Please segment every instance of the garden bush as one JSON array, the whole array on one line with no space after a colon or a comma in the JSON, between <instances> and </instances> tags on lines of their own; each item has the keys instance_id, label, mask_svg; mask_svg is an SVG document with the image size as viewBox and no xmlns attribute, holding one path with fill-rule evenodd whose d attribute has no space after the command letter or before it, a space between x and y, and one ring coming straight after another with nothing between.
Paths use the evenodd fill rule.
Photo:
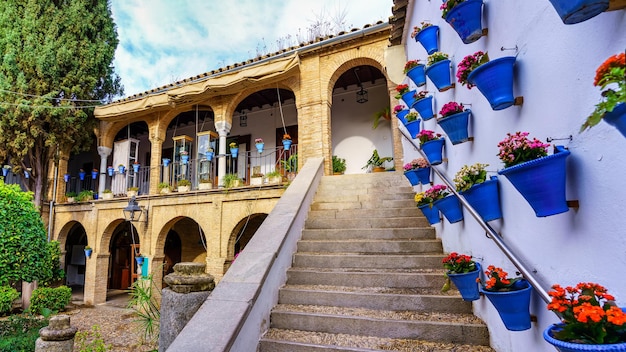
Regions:
<instances>
[{"instance_id":1,"label":"garden bush","mask_svg":"<svg viewBox=\"0 0 626 352\"><path fill-rule=\"evenodd\" d=\"M61 286L54 288L43 287L35 289L32 294L30 308L29 306L29 311L37 314L41 314L45 308L55 312L63 311L71 299L71 289L66 286Z\"/></svg>"},{"instance_id":2,"label":"garden bush","mask_svg":"<svg viewBox=\"0 0 626 352\"><path fill-rule=\"evenodd\" d=\"M6 313L10 313L12 308L12 302L20 296L17 290L9 286L0 286L0 317Z\"/></svg>"},{"instance_id":3,"label":"garden bush","mask_svg":"<svg viewBox=\"0 0 626 352\"><path fill-rule=\"evenodd\" d=\"M0 352L14 352L18 351L23 352L35 350L35 342L39 335L39 329L48 325L48 319L41 319L28 314L22 314L18 315L13 315L4 320L0 320Z\"/></svg>"}]
</instances>

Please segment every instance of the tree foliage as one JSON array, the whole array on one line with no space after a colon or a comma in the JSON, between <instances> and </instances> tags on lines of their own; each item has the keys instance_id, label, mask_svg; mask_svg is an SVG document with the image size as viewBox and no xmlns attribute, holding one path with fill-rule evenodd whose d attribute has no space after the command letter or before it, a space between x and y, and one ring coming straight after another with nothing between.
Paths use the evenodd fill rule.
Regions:
<instances>
[{"instance_id":1,"label":"tree foliage","mask_svg":"<svg viewBox=\"0 0 626 352\"><path fill-rule=\"evenodd\" d=\"M53 259L53 252L47 241L45 227L39 213L32 202L33 196L31 192L22 192L18 185L7 185L0 179L0 286L23 280L28 282L37 281L47 282L55 276L54 263L58 266L58 257Z\"/></svg>"},{"instance_id":2,"label":"tree foliage","mask_svg":"<svg viewBox=\"0 0 626 352\"><path fill-rule=\"evenodd\" d=\"M93 115L93 108L83 108L111 100L115 96L123 93L119 78L111 65L118 42L116 30L107 0L11 0L0 2L0 63L0 146L0 161L9 161L16 173L30 166L32 170L27 188L35 192L35 203L39 205L47 186L46 178L50 161L55 161L59 152L78 152L91 146L96 121Z\"/></svg>"}]
</instances>

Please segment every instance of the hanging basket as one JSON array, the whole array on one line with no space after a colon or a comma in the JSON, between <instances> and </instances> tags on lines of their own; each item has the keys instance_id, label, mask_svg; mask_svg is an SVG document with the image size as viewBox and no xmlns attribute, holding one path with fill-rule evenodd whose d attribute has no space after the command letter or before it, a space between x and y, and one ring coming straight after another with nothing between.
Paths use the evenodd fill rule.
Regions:
<instances>
[{"instance_id":1,"label":"hanging basket","mask_svg":"<svg viewBox=\"0 0 626 352\"><path fill-rule=\"evenodd\" d=\"M423 64L419 64L408 71L407 70L407 75L414 83L417 87L418 87L422 86L426 84L425 67Z\"/></svg>"},{"instance_id":2,"label":"hanging basket","mask_svg":"<svg viewBox=\"0 0 626 352\"><path fill-rule=\"evenodd\" d=\"M505 176L522 195L532 207L535 212L537 217L544 217L566 212L569 210L567 204L565 195L566 177L566 158L572 153L561 146L556 146L556 152L552 155L540 158L509 167L498 171L498 173Z\"/></svg>"},{"instance_id":3,"label":"hanging basket","mask_svg":"<svg viewBox=\"0 0 626 352\"><path fill-rule=\"evenodd\" d=\"M189 155L181 155L181 160L183 164L188 164L189 160ZM232 149L231 150L232 152Z\"/></svg>"},{"instance_id":4,"label":"hanging basket","mask_svg":"<svg viewBox=\"0 0 626 352\"><path fill-rule=\"evenodd\" d=\"M479 263L475 263L476 268L474 271L466 273L453 273L449 272L446 274L459 291L464 301L471 301L478 300L480 297L479 288L477 280L482 269Z\"/></svg>"},{"instance_id":5,"label":"hanging basket","mask_svg":"<svg viewBox=\"0 0 626 352\"><path fill-rule=\"evenodd\" d=\"M603 120L607 123L613 126L626 138L626 103L621 103L616 105L612 112L608 112L604 115Z\"/></svg>"},{"instance_id":6,"label":"hanging basket","mask_svg":"<svg viewBox=\"0 0 626 352\"><path fill-rule=\"evenodd\" d=\"M144 257L142 256L136 256L135 259L137 263L137 265L142 265L144 261Z\"/></svg>"},{"instance_id":7,"label":"hanging basket","mask_svg":"<svg viewBox=\"0 0 626 352\"><path fill-rule=\"evenodd\" d=\"M66 183L70 181L71 175L69 174L64 174L64 180ZM6 169L3 169L3 173L4 175L4 170ZM6 176L5 174L4 176Z\"/></svg>"},{"instance_id":8,"label":"hanging basket","mask_svg":"<svg viewBox=\"0 0 626 352\"><path fill-rule=\"evenodd\" d=\"M425 28L418 32L415 37L415 41L421 43L428 55L430 55L438 51L438 40L437 42L438 37L439 27L435 25L433 25Z\"/></svg>"},{"instance_id":9,"label":"hanging basket","mask_svg":"<svg viewBox=\"0 0 626 352\"><path fill-rule=\"evenodd\" d=\"M91 173L92 179L94 179L95 180L98 176L98 171L92 171Z\"/></svg>"},{"instance_id":10,"label":"hanging basket","mask_svg":"<svg viewBox=\"0 0 626 352\"><path fill-rule=\"evenodd\" d=\"M450 195L434 202L434 206L436 206L439 210L450 223L455 223L463 220L463 212L460 203L458 199L455 195Z\"/></svg>"},{"instance_id":11,"label":"hanging basket","mask_svg":"<svg viewBox=\"0 0 626 352\"><path fill-rule=\"evenodd\" d=\"M514 105L515 101L513 94L513 69L515 62L515 57L503 57L488 62L476 68L468 75L467 79L469 83L474 84L489 102L493 110L502 110Z\"/></svg>"},{"instance_id":12,"label":"hanging basket","mask_svg":"<svg viewBox=\"0 0 626 352\"><path fill-rule=\"evenodd\" d=\"M412 138L415 138L416 135L420 133L420 125L421 121L420 119L416 119L416 120L409 122L406 123L405 126L407 129L409 133Z\"/></svg>"},{"instance_id":13,"label":"hanging basket","mask_svg":"<svg viewBox=\"0 0 626 352\"><path fill-rule=\"evenodd\" d=\"M292 140L288 139L284 139L283 141L282 139L282 145L283 143L284 150L288 150L290 149L292 144Z\"/></svg>"},{"instance_id":14,"label":"hanging basket","mask_svg":"<svg viewBox=\"0 0 626 352\"><path fill-rule=\"evenodd\" d=\"M258 152L260 155L263 152L264 148L264 143L256 143L255 145Z\"/></svg>"},{"instance_id":15,"label":"hanging basket","mask_svg":"<svg viewBox=\"0 0 626 352\"><path fill-rule=\"evenodd\" d=\"M214 153L213 151L209 151L208 153L207 151L205 155L208 161L212 161L213 157L214 157Z\"/></svg>"},{"instance_id":16,"label":"hanging basket","mask_svg":"<svg viewBox=\"0 0 626 352\"><path fill-rule=\"evenodd\" d=\"M113 167L108 167L107 169L107 173L109 176L113 176L114 175L114 171L115 171Z\"/></svg>"},{"instance_id":17,"label":"hanging basket","mask_svg":"<svg viewBox=\"0 0 626 352\"><path fill-rule=\"evenodd\" d=\"M450 76L450 65L451 61L447 59L445 60L439 61L429 66L425 70L425 72L428 77L435 85L440 92L444 92L453 87Z\"/></svg>"},{"instance_id":18,"label":"hanging basket","mask_svg":"<svg viewBox=\"0 0 626 352\"><path fill-rule=\"evenodd\" d=\"M124 174L125 172L125 166L118 166L118 171L120 174Z\"/></svg>"},{"instance_id":19,"label":"hanging basket","mask_svg":"<svg viewBox=\"0 0 626 352\"><path fill-rule=\"evenodd\" d=\"M441 164L443 160L442 153L443 147L446 141L442 138L426 142L421 145L421 150L425 153L428 160L431 165L436 165Z\"/></svg>"},{"instance_id":20,"label":"hanging basket","mask_svg":"<svg viewBox=\"0 0 626 352\"><path fill-rule=\"evenodd\" d=\"M431 208L430 204L426 204L418 207L422 212L428 221L431 226L440 222L439 211L434 204Z\"/></svg>"},{"instance_id":21,"label":"hanging basket","mask_svg":"<svg viewBox=\"0 0 626 352\"><path fill-rule=\"evenodd\" d=\"M134 173L138 173L140 169L140 164L136 163L133 164L133 169Z\"/></svg>"},{"instance_id":22,"label":"hanging basket","mask_svg":"<svg viewBox=\"0 0 626 352\"><path fill-rule=\"evenodd\" d=\"M409 170L404 172L405 177L408 179L412 186L415 186L419 184L430 184L430 166L425 168L420 168Z\"/></svg>"},{"instance_id":23,"label":"hanging basket","mask_svg":"<svg viewBox=\"0 0 626 352\"><path fill-rule=\"evenodd\" d=\"M82 182L85 178L86 173L84 171L80 171L82 172L79 172L79 177Z\"/></svg>"},{"instance_id":24,"label":"hanging basket","mask_svg":"<svg viewBox=\"0 0 626 352\"><path fill-rule=\"evenodd\" d=\"M164 167L170 166L169 165L171 161L171 159L167 158L163 158L162 161Z\"/></svg>"},{"instance_id":25,"label":"hanging basket","mask_svg":"<svg viewBox=\"0 0 626 352\"><path fill-rule=\"evenodd\" d=\"M402 95L402 99L407 107L412 107L415 102L415 98L414 97L416 93L415 89L410 91L403 94Z\"/></svg>"},{"instance_id":26,"label":"hanging basket","mask_svg":"<svg viewBox=\"0 0 626 352\"><path fill-rule=\"evenodd\" d=\"M401 121L404 126L405 124L406 126L407 122L405 118L405 117L409 112L409 110L407 109L403 110L402 110L396 113L396 117Z\"/></svg>"},{"instance_id":27,"label":"hanging basket","mask_svg":"<svg viewBox=\"0 0 626 352\"><path fill-rule=\"evenodd\" d=\"M564 24L576 24L587 20L605 11L609 8L609 0L550 0L554 8Z\"/></svg>"},{"instance_id":28,"label":"hanging basket","mask_svg":"<svg viewBox=\"0 0 626 352\"><path fill-rule=\"evenodd\" d=\"M465 142L469 140L468 131L468 126L469 118L471 110L467 109L466 111L448 116L437 121L442 128L445 132L453 145L459 144Z\"/></svg>"},{"instance_id":29,"label":"hanging basket","mask_svg":"<svg viewBox=\"0 0 626 352\"><path fill-rule=\"evenodd\" d=\"M476 184L469 189L460 193L467 201L478 213L485 222L491 221L502 217L501 207L499 201L499 193L497 177L492 175L491 179L479 184Z\"/></svg>"},{"instance_id":30,"label":"hanging basket","mask_svg":"<svg viewBox=\"0 0 626 352\"><path fill-rule=\"evenodd\" d=\"M238 152L239 148L230 148L230 150L232 158L237 158L238 156Z\"/></svg>"},{"instance_id":31,"label":"hanging basket","mask_svg":"<svg viewBox=\"0 0 626 352\"><path fill-rule=\"evenodd\" d=\"M415 101L413 107L425 121L431 119L436 116L435 115L433 111L432 105L433 97L429 96Z\"/></svg>"},{"instance_id":32,"label":"hanging basket","mask_svg":"<svg viewBox=\"0 0 626 352\"><path fill-rule=\"evenodd\" d=\"M483 2L482 0L467 0L452 8L445 17L446 22L450 24L460 37L464 44L472 43L481 38L482 34L481 10Z\"/></svg>"},{"instance_id":33,"label":"hanging basket","mask_svg":"<svg viewBox=\"0 0 626 352\"><path fill-rule=\"evenodd\" d=\"M518 290L503 292L491 291L480 289L497 310L507 330L514 331L521 331L531 329L531 318L529 310L530 299L532 288L528 282L523 279L519 281L519 286L524 287Z\"/></svg>"},{"instance_id":34,"label":"hanging basket","mask_svg":"<svg viewBox=\"0 0 626 352\"><path fill-rule=\"evenodd\" d=\"M554 332L557 332L563 328L564 324L558 323L560 324L554 324L545 329L543 333L544 340L553 345L559 352L588 352L592 351L599 352L622 352L626 351L626 342L611 344L582 344L566 341L559 340L554 337Z\"/></svg>"}]
</instances>

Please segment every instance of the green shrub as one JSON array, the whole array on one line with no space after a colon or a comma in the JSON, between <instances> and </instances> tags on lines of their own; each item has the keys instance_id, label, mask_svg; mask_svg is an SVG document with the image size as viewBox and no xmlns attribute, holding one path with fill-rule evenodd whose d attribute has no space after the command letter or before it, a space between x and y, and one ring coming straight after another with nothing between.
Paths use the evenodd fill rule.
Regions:
<instances>
[{"instance_id":1,"label":"green shrub","mask_svg":"<svg viewBox=\"0 0 626 352\"><path fill-rule=\"evenodd\" d=\"M77 332L75 336L75 340L80 352L103 352L112 350L112 345L106 345L100 333L100 329L99 325L93 325L91 331L81 331Z\"/></svg>"},{"instance_id":2,"label":"green shrub","mask_svg":"<svg viewBox=\"0 0 626 352\"><path fill-rule=\"evenodd\" d=\"M71 289L66 286L59 286L61 287L52 288L44 287L35 289L32 294L30 308L29 306L29 311L34 313L41 314L44 309L48 309L54 312L57 312L65 309L71 298Z\"/></svg>"},{"instance_id":3,"label":"green shrub","mask_svg":"<svg viewBox=\"0 0 626 352\"><path fill-rule=\"evenodd\" d=\"M39 329L48 325L48 319L40 319L29 314L22 314L20 315L13 315L5 320L0 320L0 352L33 351L35 350L35 342L39 335Z\"/></svg>"},{"instance_id":4,"label":"green shrub","mask_svg":"<svg viewBox=\"0 0 626 352\"><path fill-rule=\"evenodd\" d=\"M10 313L12 306L12 302L20 296L17 290L9 286L0 286L0 315L3 315L5 313Z\"/></svg>"}]
</instances>

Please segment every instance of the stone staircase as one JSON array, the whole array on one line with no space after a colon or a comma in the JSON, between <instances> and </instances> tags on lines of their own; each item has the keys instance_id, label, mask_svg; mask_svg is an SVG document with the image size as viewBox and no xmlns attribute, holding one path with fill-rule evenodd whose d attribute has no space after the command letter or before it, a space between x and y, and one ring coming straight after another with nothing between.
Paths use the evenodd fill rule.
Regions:
<instances>
[{"instance_id":1,"label":"stone staircase","mask_svg":"<svg viewBox=\"0 0 626 352\"><path fill-rule=\"evenodd\" d=\"M441 261L444 256L441 243L413 201L414 192L401 173L386 172L360 175L324 176L315 197L285 285L280 291L278 304L272 310L269 330L259 342L259 352L345 351L374 351L378 350L411 351L493 351L489 346L489 337L486 325L471 313L471 303L463 301L457 291L439 292L445 280Z\"/></svg>"}]
</instances>

